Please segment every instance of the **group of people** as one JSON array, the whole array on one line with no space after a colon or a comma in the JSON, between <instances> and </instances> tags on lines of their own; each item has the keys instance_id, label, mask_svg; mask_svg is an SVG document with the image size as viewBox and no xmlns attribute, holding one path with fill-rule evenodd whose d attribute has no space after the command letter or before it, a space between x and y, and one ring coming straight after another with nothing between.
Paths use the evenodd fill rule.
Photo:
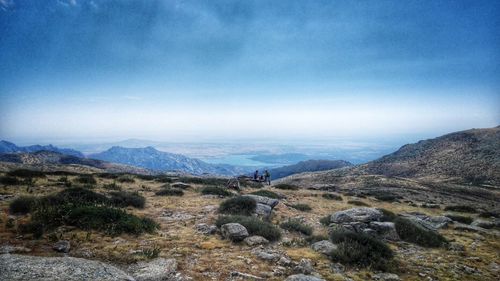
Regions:
<instances>
[{"instance_id":1,"label":"group of people","mask_svg":"<svg viewBox=\"0 0 500 281\"><path fill-rule=\"evenodd\" d=\"M268 170L266 169L263 174L264 175L259 175L259 171L257 169L254 173L253 177L254 181L265 182L269 184L267 185L271 185L271 176Z\"/></svg>"}]
</instances>

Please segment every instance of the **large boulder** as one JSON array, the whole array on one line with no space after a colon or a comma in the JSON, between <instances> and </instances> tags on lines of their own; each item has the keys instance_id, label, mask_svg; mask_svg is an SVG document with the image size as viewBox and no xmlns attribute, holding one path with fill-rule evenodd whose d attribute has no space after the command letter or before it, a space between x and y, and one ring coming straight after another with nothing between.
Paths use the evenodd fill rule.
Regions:
<instances>
[{"instance_id":1,"label":"large boulder","mask_svg":"<svg viewBox=\"0 0 500 281\"><path fill-rule=\"evenodd\" d=\"M369 227L375 231L377 236L381 237L381 238L393 241L397 241L401 240L396 230L395 225L393 222L370 222Z\"/></svg>"},{"instance_id":2,"label":"large boulder","mask_svg":"<svg viewBox=\"0 0 500 281\"><path fill-rule=\"evenodd\" d=\"M354 208L342 211L337 212L331 215L329 222L342 224L343 223L360 222L367 223L373 221L379 221L383 217L383 213L379 210L375 208L362 207L358 208Z\"/></svg>"},{"instance_id":3,"label":"large boulder","mask_svg":"<svg viewBox=\"0 0 500 281\"><path fill-rule=\"evenodd\" d=\"M286 281L325 281L325 280L311 275L297 274L296 275L292 275L287 277L285 280Z\"/></svg>"},{"instance_id":4,"label":"large boulder","mask_svg":"<svg viewBox=\"0 0 500 281\"><path fill-rule=\"evenodd\" d=\"M68 253L70 251L71 247L70 242L66 240L61 240L57 242L53 245L53 250L57 251L58 252Z\"/></svg>"},{"instance_id":5,"label":"large boulder","mask_svg":"<svg viewBox=\"0 0 500 281\"><path fill-rule=\"evenodd\" d=\"M269 242L267 239L261 236L253 235L255 236L250 236L244 239L244 241L248 246L252 246L268 244Z\"/></svg>"},{"instance_id":6,"label":"large boulder","mask_svg":"<svg viewBox=\"0 0 500 281\"><path fill-rule=\"evenodd\" d=\"M249 236L249 234L246 228L242 225L238 223L229 223L221 226L221 230L222 236L233 241L240 241L245 239L245 238Z\"/></svg>"},{"instance_id":7,"label":"large boulder","mask_svg":"<svg viewBox=\"0 0 500 281\"><path fill-rule=\"evenodd\" d=\"M321 240L323 241L319 241L312 244L311 247L313 250L326 255L330 255L332 251L336 250L337 249L337 245L336 245L331 242L327 240Z\"/></svg>"},{"instance_id":8,"label":"large boulder","mask_svg":"<svg viewBox=\"0 0 500 281\"><path fill-rule=\"evenodd\" d=\"M113 266L101 262L79 258L67 257L46 257L15 255L0 255L0 280L19 281L31 280L46 281L70 281L91 280L114 281L132 281L135 279L121 270Z\"/></svg>"},{"instance_id":9,"label":"large boulder","mask_svg":"<svg viewBox=\"0 0 500 281\"><path fill-rule=\"evenodd\" d=\"M267 218L271 215L272 211L272 208L268 205L266 205L261 203L257 203L255 211L254 210L255 214L256 214L265 218Z\"/></svg>"},{"instance_id":10,"label":"large boulder","mask_svg":"<svg viewBox=\"0 0 500 281\"><path fill-rule=\"evenodd\" d=\"M262 196L257 195L247 194L248 195L243 195L243 196L252 198L253 199L258 203L262 204L267 205L272 208L274 208L279 202L279 200Z\"/></svg>"},{"instance_id":11,"label":"large boulder","mask_svg":"<svg viewBox=\"0 0 500 281\"><path fill-rule=\"evenodd\" d=\"M175 259L158 258L148 262L140 262L129 267L128 271L131 272L136 281L160 281L173 280L176 274L177 267L177 263Z\"/></svg>"}]
</instances>

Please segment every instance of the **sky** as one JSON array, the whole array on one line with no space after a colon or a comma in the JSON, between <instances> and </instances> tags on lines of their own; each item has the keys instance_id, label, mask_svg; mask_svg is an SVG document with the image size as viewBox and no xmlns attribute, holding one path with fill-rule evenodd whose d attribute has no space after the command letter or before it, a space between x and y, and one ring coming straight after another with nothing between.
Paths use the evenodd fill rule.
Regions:
<instances>
[{"instance_id":1,"label":"sky","mask_svg":"<svg viewBox=\"0 0 500 281\"><path fill-rule=\"evenodd\" d=\"M0 138L15 141L114 139L139 138L143 139L196 141L206 139L325 139L337 137L368 138L409 135L429 137L463 129L498 126L500 122L500 1L410 1L303 1L299 0L279 1L53 0L0 0Z\"/></svg>"}]
</instances>

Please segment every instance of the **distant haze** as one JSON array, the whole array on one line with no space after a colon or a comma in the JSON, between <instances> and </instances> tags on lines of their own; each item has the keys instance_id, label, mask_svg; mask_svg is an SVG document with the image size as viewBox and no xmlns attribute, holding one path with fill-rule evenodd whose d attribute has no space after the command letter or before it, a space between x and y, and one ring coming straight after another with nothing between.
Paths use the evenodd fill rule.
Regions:
<instances>
[{"instance_id":1,"label":"distant haze","mask_svg":"<svg viewBox=\"0 0 500 281\"><path fill-rule=\"evenodd\" d=\"M492 127L500 124L499 1L226 1L92 0L0 0L0 138L23 142L58 140L117 140L135 138L169 141L189 141L259 139L282 141L346 138L399 138L410 135L428 137L475 127Z\"/></svg>"}]
</instances>

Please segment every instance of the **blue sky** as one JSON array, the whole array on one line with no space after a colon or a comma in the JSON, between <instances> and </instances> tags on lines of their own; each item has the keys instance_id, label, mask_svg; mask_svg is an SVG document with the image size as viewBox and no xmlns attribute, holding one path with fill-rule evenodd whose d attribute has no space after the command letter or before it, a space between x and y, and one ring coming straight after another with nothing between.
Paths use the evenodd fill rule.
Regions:
<instances>
[{"instance_id":1,"label":"blue sky","mask_svg":"<svg viewBox=\"0 0 500 281\"><path fill-rule=\"evenodd\" d=\"M159 140L213 138L275 138L379 137L412 134L430 136L473 127L490 127L500 124L499 58L500 48L500 1L235 1L97 0L0 0L0 137L13 140L27 140L97 138L147 138Z\"/></svg>"}]
</instances>

